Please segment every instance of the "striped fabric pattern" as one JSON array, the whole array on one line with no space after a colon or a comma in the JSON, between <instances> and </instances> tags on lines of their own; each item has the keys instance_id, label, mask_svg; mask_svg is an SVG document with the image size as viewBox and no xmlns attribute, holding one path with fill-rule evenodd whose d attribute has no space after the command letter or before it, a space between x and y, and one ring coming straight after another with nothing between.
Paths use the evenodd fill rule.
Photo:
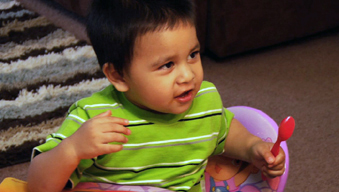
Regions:
<instances>
[{"instance_id":1,"label":"striped fabric pattern","mask_svg":"<svg viewBox=\"0 0 339 192\"><path fill-rule=\"evenodd\" d=\"M77 170L71 177L71 181L74 187L79 181L86 182L100 181L114 184L131 185L150 185L160 187L168 188L172 190L186 191L195 186L199 187L200 181L204 172L207 162L207 158L213 154L219 154L223 151L224 143L233 114L228 111L223 109L221 98L214 85L208 82L203 82L202 86L195 99L191 108L183 114L176 115L172 114L156 114L139 108L130 103L123 94L115 90L113 86L109 86L102 91L94 94L91 97L82 99L74 104L69 111L69 115L58 131L48 136L46 143L35 148L34 156L53 148L64 139L73 134L86 120L106 111L111 109L113 116L121 117L129 120L130 124L128 126L131 130L132 134L128 136L129 142L125 144L123 150L117 153L108 154L92 159L88 159L82 160Z\"/></svg>"},{"instance_id":2,"label":"striped fabric pattern","mask_svg":"<svg viewBox=\"0 0 339 192\"><path fill-rule=\"evenodd\" d=\"M64 120L69 106L78 100L102 89L109 84L100 70L93 49L86 42L78 40L70 33L55 26L45 18L25 8L13 0L0 0L0 168L19 163L29 161L33 147L44 142L47 135L56 131Z\"/></svg>"}]
</instances>

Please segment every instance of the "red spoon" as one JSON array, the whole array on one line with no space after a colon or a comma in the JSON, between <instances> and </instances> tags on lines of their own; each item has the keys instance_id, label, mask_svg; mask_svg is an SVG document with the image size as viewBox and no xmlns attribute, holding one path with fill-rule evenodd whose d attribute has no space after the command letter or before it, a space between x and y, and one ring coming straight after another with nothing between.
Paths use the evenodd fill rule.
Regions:
<instances>
[{"instance_id":1,"label":"red spoon","mask_svg":"<svg viewBox=\"0 0 339 192\"><path fill-rule=\"evenodd\" d=\"M283 141L285 141L290 138L293 133L295 125L295 121L293 117L289 116L287 117L281 121L278 132L278 136L277 140L274 145L271 151L274 156L276 156L279 154L280 144Z\"/></svg>"},{"instance_id":2,"label":"red spoon","mask_svg":"<svg viewBox=\"0 0 339 192\"><path fill-rule=\"evenodd\" d=\"M281 141L285 141L290 138L293 133L295 126L295 121L293 117L289 116L282 120L279 126L277 141L275 143L272 149L271 150L272 154L276 157L279 153ZM266 180L266 178L262 173L262 179L265 180Z\"/></svg>"}]
</instances>

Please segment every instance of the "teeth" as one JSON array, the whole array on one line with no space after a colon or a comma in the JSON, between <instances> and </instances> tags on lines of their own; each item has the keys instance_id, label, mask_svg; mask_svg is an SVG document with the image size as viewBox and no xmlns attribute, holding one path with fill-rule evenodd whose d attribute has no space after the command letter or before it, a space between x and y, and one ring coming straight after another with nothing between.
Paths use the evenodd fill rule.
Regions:
<instances>
[{"instance_id":1,"label":"teeth","mask_svg":"<svg viewBox=\"0 0 339 192\"><path fill-rule=\"evenodd\" d=\"M184 97L188 95L188 92L186 92L184 93L179 97Z\"/></svg>"}]
</instances>

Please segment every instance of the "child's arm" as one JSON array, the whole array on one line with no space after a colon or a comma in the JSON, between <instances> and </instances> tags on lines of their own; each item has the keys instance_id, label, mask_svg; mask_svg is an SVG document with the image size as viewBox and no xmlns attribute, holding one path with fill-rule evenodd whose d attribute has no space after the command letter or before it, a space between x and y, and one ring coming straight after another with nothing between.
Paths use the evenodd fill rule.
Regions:
<instances>
[{"instance_id":1,"label":"child's arm","mask_svg":"<svg viewBox=\"0 0 339 192\"><path fill-rule=\"evenodd\" d=\"M111 117L111 112L107 111L87 121L71 136L63 140L58 146L47 152L41 153L32 160L28 174L28 187L31 192L60 192L65 186L70 176L77 167L81 159L90 159L101 155L120 151L122 149L122 145L116 144L118 145L108 144L111 142L116 142L127 143L127 138L123 135L128 135L131 133L129 129L122 125L128 125L128 121L121 118Z\"/></svg>"},{"instance_id":2,"label":"child's arm","mask_svg":"<svg viewBox=\"0 0 339 192\"><path fill-rule=\"evenodd\" d=\"M285 154L282 148L276 158L270 151L274 143L263 142L260 138L253 135L237 120L233 119L230 126L228 135L227 135L225 143L225 150L224 155L237 159L249 162L253 164L261 170L265 176L272 177L280 176L284 173L285 169Z\"/></svg>"}]
</instances>

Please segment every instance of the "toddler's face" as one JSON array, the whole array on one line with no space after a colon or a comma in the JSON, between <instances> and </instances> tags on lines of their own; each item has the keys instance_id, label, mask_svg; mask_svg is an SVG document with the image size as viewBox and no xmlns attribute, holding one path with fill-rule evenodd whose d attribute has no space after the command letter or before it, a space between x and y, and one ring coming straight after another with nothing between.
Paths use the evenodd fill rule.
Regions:
<instances>
[{"instance_id":1,"label":"toddler's face","mask_svg":"<svg viewBox=\"0 0 339 192\"><path fill-rule=\"evenodd\" d=\"M129 88L125 95L131 102L140 107L147 110L163 113L170 113L177 114L182 113L189 109L195 96L199 90L203 79L203 72L200 57L200 48L196 33L195 27L191 25L185 25L181 24L173 29L163 29L159 31L149 32L137 38L135 45L134 54L130 67L124 74L124 78Z\"/></svg>"}]
</instances>

